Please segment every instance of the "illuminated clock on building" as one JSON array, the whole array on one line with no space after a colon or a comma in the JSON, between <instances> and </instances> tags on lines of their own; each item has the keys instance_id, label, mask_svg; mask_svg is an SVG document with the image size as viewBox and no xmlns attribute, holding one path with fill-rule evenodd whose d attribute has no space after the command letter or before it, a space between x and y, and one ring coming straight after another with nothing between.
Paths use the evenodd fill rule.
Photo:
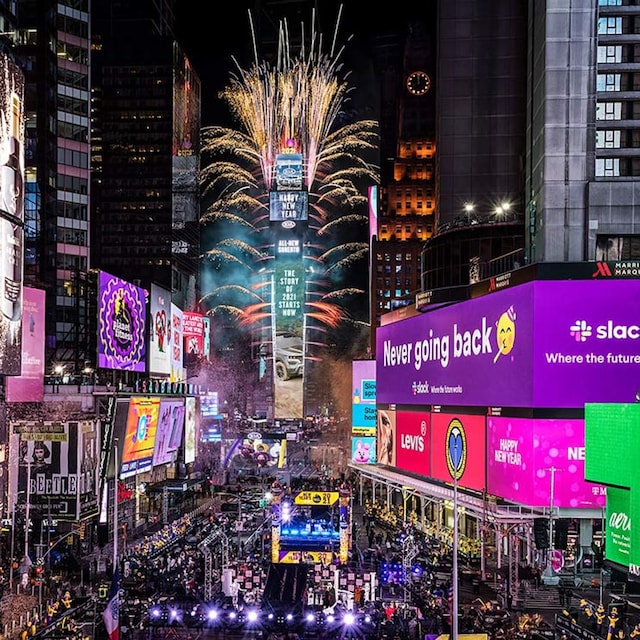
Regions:
<instances>
[{"instance_id":1,"label":"illuminated clock on building","mask_svg":"<svg viewBox=\"0 0 640 640\"><path fill-rule=\"evenodd\" d=\"M409 92L414 95L419 96L426 94L431 86L431 80L427 73L423 71L414 71L407 76L406 83L406 87Z\"/></svg>"}]
</instances>

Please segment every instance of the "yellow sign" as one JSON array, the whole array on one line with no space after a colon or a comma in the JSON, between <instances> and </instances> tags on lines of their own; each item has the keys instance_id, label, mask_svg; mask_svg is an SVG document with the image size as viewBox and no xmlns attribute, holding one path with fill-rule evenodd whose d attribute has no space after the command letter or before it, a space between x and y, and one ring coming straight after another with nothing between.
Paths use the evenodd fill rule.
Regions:
<instances>
[{"instance_id":1,"label":"yellow sign","mask_svg":"<svg viewBox=\"0 0 640 640\"><path fill-rule=\"evenodd\" d=\"M300 505L321 506L325 505L329 506L335 504L338 500L339 496L338 492L306 491L301 491L295 496L294 503Z\"/></svg>"}]
</instances>

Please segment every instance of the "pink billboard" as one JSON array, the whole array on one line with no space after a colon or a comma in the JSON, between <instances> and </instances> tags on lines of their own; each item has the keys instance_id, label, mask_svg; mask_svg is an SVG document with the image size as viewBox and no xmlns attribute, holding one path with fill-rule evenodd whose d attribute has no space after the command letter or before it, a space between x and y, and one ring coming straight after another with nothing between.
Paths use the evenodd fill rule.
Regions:
<instances>
[{"instance_id":1,"label":"pink billboard","mask_svg":"<svg viewBox=\"0 0 640 640\"><path fill-rule=\"evenodd\" d=\"M554 476L553 506L563 508L599 508L605 505L606 497L605 486L584 481L585 440L584 421L576 419L545 419L489 417L487 421L487 489L489 493L512 501L532 506L547 507L551 504L551 476Z\"/></svg>"},{"instance_id":2,"label":"pink billboard","mask_svg":"<svg viewBox=\"0 0 640 640\"><path fill-rule=\"evenodd\" d=\"M45 291L29 287L23 287L22 354L21 376L6 377L6 402L42 402L44 397L45 316Z\"/></svg>"},{"instance_id":3,"label":"pink billboard","mask_svg":"<svg viewBox=\"0 0 640 640\"><path fill-rule=\"evenodd\" d=\"M429 412L423 412L396 411L396 441L397 445L396 462L396 467L401 470L420 474L426 476L430 476L430 444L431 432L430 425L431 417Z\"/></svg>"},{"instance_id":4,"label":"pink billboard","mask_svg":"<svg viewBox=\"0 0 640 640\"><path fill-rule=\"evenodd\" d=\"M196 360L204 355L204 316L199 313L185 311L183 314L183 324L184 356L186 360Z\"/></svg>"}]
</instances>

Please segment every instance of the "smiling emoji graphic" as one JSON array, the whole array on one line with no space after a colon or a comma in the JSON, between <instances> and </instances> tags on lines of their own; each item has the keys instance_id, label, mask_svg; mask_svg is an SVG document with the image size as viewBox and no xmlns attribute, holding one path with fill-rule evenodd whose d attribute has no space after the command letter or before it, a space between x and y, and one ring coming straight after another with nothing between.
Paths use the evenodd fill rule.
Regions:
<instances>
[{"instance_id":1,"label":"smiling emoji graphic","mask_svg":"<svg viewBox=\"0 0 640 640\"><path fill-rule=\"evenodd\" d=\"M511 306L502 314L497 322L497 332L496 330L498 351L494 357L494 364L501 355L507 355L512 351L515 341L515 325L516 315L513 306Z\"/></svg>"}]
</instances>

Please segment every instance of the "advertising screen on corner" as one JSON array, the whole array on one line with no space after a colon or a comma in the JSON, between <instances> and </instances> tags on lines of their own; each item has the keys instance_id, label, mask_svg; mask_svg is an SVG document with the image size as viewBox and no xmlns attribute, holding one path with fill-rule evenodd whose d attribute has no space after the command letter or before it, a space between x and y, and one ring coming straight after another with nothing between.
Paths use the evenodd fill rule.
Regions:
<instances>
[{"instance_id":1,"label":"advertising screen on corner","mask_svg":"<svg viewBox=\"0 0 640 640\"><path fill-rule=\"evenodd\" d=\"M124 441L122 445L120 478L124 478L148 470L152 467L154 450L160 407L160 399L156 397L139 397L130 397Z\"/></svg>"},{"instance_id":2,"label":"advertising screen on corner","mask_svg":"<svg viewBox=\"0 0 640 640\"><path fill-rule=\"evenodd\" d=\"M551 499L551 475L554 468L553 500L554 506L562 508L603 508L606 502L606 491L605 486L585 481L585 432L584 421L579 419L547 419L488 417L487 422L487 489L489 493L519 503L540 507L549 507Z\"/></svg>"},{"instance_id":3,"label":"advertising screen on corner","mask_svg":"<svg viewBox=\"0 0 640 640\"><path fill-rule=\"evenodd\" d=\"M101 271L99 275L98 308L98 366L102 368L142 372L146 371L146 291L126 281Z\"/></svg>"},{"instance_id":4,"label":"advertising screen on corner","mask_svg":"<svg viewBox=\"0 0 640 640\"><path fill-rule=\"evenodd\" d=\"M430 476L430 447L431 431L430 427L431 417L429 412L396 411L396 440L397 444L396 467L401 470L420 474L426 476Z\"/></svg>"},{"instance_id":5,"label":"advertising screen on corner","mask_svg":"<svg viewBox=\"0 0 640 640\"><path fill-rule=\"evenodd\" d=\"M634 400L638 385L634 372L640 363L640 280L597 280L542 281L531 282L382 326L377 331L377 403L521 407L582 408L586 402L622 402Z\"/></svg>"}]
</instances>

